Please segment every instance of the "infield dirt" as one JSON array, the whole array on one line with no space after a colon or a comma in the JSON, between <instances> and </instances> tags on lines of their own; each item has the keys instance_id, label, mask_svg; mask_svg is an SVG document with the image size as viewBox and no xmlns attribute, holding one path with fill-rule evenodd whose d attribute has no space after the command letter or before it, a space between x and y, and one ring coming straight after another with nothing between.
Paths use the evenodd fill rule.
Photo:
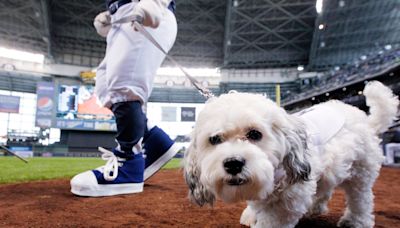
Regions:
<instances>
[{"instance_id":1,"label":"infield dirt","mask_svg":"<svg viewBox=\"0 0 400 228\"><path fill-rule=\"evenodd\" d=\"M241 227L238 221L246 203L234 204L226 204L218 201L214 207L199 207L190 203L187 197L187 188L184 182L182 172L178 170L163 170L158 173L147 182L143 193L138 194L99 198L76 197L70 193L69 180L56 180L4 185L0 185L0 227ZM375 195L375 203L376 227L400 227L400 169L383 168L374 189ZM337 190L329 204L330 214L302 219L296 228L326 228L335 227L345 207L343 190Z\"/></svg>"}]
</instances>

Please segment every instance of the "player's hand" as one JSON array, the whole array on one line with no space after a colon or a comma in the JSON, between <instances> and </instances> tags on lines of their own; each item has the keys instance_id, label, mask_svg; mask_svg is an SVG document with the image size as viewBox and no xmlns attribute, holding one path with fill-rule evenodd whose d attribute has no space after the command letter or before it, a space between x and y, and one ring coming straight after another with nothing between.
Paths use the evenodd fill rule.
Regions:
<instances>
[{"instance_id":1,"label":"player's hand","mask_svg":"<svg viewBox=\"0 0 400 228\"><path fill-rule=\"evenodd\" d=\"M167 8L167 4L169 4L170 0L142 0L136 4L133 10L133 15L138 18L138 22L144 25L149 27L156 28L159 26L162 16L164 12Z\"/></svg>"},{"instance_id":2,"label":"player's hand","mask_svg":"<svg viewBox=\"0 0 400 228\"><path fill-rule=\"evenodd\" d=\"M96 30L99 35L103 37L107 37L107 35L111 28L111 17L109 12L108 11L104 11L96 16L93 23Z\"/></svg>"}]
</instances>

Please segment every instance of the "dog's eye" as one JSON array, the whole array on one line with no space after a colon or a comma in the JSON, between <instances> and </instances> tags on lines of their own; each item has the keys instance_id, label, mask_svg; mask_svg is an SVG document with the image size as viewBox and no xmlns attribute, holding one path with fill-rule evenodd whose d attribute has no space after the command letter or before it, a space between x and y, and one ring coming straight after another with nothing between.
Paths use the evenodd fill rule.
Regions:
<instances>
[{"instance_id":1,"label":"dog's eye","mask_svg":"<svg viewBox=\"0 0 400 228\"><path fill-rule=\"evenodd\" d=\"M249 140L258 141L262 139L262 133L260 131L252 129L253 130L248 131L246 135L246 136Z\"/></svg>"},{"instance_id":2,"label":"dog's eye","mask_svg":"<svg viewBox=\"0 0 400 228\"><path fill-rule=\"evenodd\" d=\"M217 135L214 136L210 137L209 136L209 141L211 145L216 145L222 143L222 139L221 136Z\"/></svg>"}]
</instances>

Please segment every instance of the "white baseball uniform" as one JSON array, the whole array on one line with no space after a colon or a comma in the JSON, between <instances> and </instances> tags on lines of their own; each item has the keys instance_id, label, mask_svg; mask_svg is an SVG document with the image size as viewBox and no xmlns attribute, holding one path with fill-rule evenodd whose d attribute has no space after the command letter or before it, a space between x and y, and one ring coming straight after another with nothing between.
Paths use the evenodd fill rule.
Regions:
<instances>
[{"instance_id":1,"label":"white baseball uniform","mask_svg":"<svg viewBox=\"0 0 400 228\"><path fill-rule=\"evenodd\" d=\"M129 101L140 101L142 104L147 102L153 88L153 83L156 72L163 62L165 55L140 33L134 30L130 23L113 24L107 35L107 47L105 57L98 67L96 75L96 86L95 91L101 103L106 107L110 107L115 103ZM177 33L177 24L175 16L171 11L164 7L159 27L155 29L148 27L144 27L160 44L164 50L169 51L172 47L175 41ZM120 7L116 13L111 16L111 23L124 17L131 15L137 2L133 1Z\"/></svg>"}]
</instances>

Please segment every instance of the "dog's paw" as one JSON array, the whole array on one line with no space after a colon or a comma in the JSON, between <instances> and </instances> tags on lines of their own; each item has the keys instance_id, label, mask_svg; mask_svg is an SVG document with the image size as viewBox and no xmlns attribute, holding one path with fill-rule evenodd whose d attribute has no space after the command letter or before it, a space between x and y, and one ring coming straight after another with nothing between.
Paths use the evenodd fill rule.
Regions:
<instances>
[{"instance_id":1,"label":"dog's paw","mask_svg":"<svg viewBox=\"0 0 400 228\"><path fill-rule=\"evenodd\" d=\"M349 228L373 228L374 226L374 221L373 216L360 217L348 216L345 215L341 217L337 225L338 227Z\"/></svg>"},{"instance_id":2,"label":"dog's paw","mask_svg":"<svg viewBox=\"0 0 400 228\"><path fill-rule=\"evenodd\" d=\"M351 220L346 218L342 217L339 221L337 225L338 227L345 228L355 228L356 226L355 227Z\"/></svg>"},{"instance_id":3,"label":"dog's paw","mask_svg":"<svg viewBox=\"0 0 400 228\"><path fill-rule=\"evenodd\" d=\"M247 206L242 213L240 220L240 224L243 225L251 227L254 227L256 223L256 213L248 206Z\"/></svg>"},{"instance_id":4,"label":"dog's paw","mask_svg":"<svg viewBox=\"0 0 400 228\"><path fill-rule=\"evenodd\" d=\"M325 203L319 203L315 204L311 207L307 213L307 216L318 215L327 214L329 210L327 204Z\"/></svg>"}]
</instances>

